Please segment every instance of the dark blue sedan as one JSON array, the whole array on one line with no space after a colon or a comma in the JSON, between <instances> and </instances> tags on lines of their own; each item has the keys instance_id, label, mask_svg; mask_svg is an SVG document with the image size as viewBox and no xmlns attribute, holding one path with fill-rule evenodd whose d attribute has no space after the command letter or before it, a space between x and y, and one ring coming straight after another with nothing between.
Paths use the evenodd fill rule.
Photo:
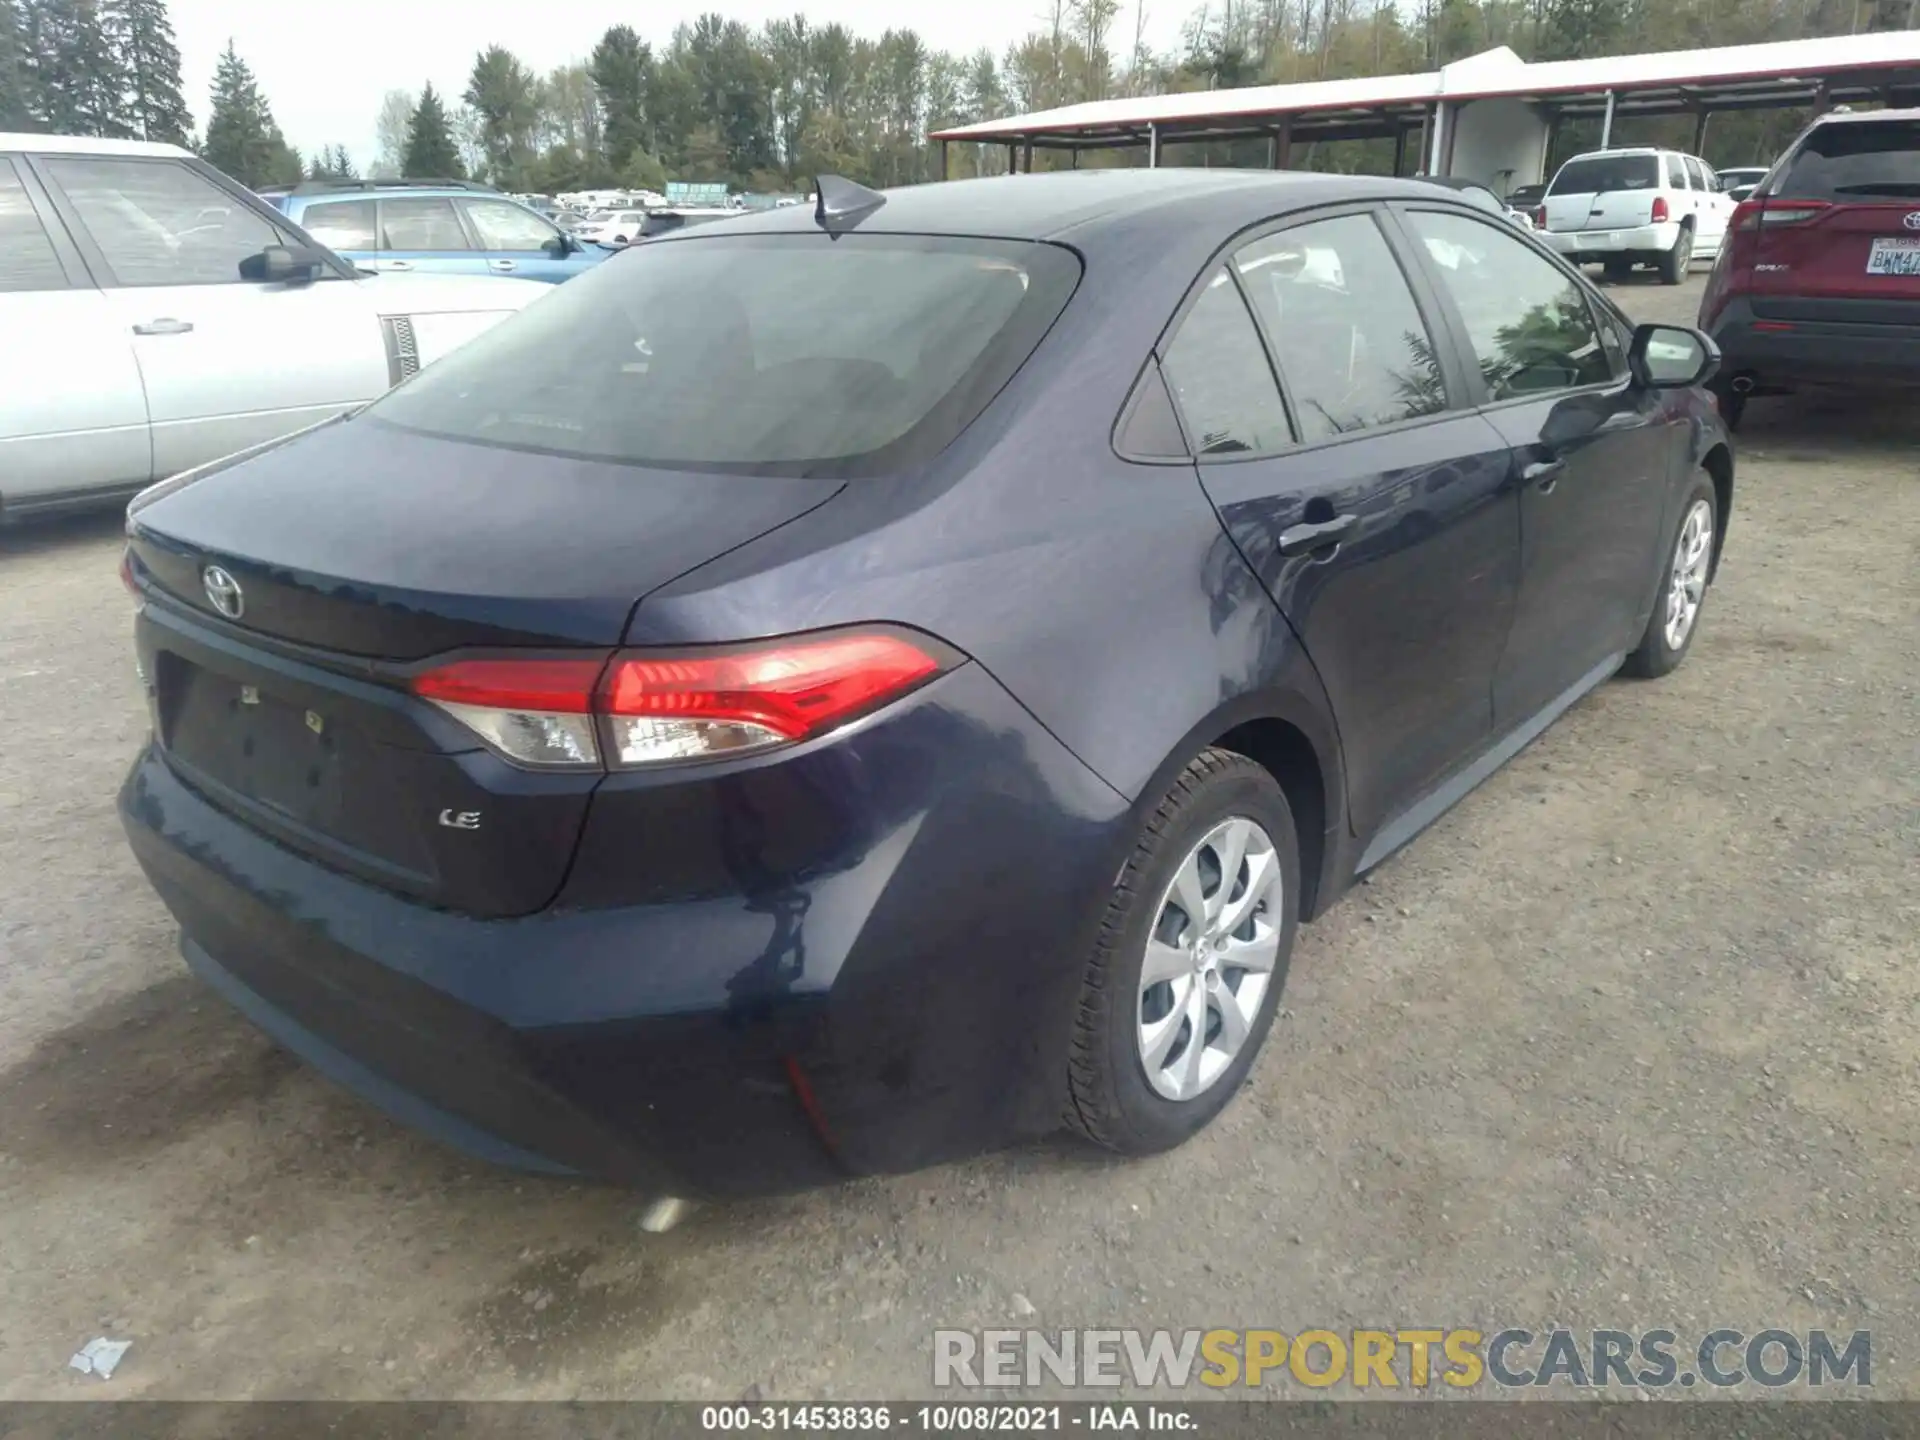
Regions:
<instances>
[{"instance_id":1,"label":"dark blue sedan","mask_svg":"<svg viewBox=\"0 0 1920 1440\"><path fill-rule=\"evenodd\" d=\"M1427 183L1287 173L1156 170L1021 176L875 193L826 176L820 201L661 238L568 284L352 417L160 485L133 504L127 566L155 729L120 798L128 835L204 980L292 1050L407 1121L504 1163L610 1177L664 1196L749 1194L923 1165L1066 1127L1127 1154L1176 1146L1229 1103L1272 1024L1297 930L1615 672L1662 676L1686 657L1729 522L1734 460L1704 382L1717 356L1696 331L1632 324L1571 268L1505 222Z\"/></svg>"}]
</instances>

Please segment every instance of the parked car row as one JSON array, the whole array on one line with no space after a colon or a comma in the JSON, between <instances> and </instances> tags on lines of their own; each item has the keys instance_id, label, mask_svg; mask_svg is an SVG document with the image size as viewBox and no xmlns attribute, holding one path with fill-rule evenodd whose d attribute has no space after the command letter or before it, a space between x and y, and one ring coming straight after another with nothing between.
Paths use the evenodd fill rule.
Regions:
<instances>
[{"instance_id":1,"label":"parked car row","mask_svg":"<svg viewBox=\"0 0 1920 1440\"><path fill-rule=\"evenodd\" d=\"M0 133L0 336L0 521L101 502L354 409L552 288L509 278L370 272L350 264L282 213L181 148L136 142Z\"/></svg>"}]
</instances>

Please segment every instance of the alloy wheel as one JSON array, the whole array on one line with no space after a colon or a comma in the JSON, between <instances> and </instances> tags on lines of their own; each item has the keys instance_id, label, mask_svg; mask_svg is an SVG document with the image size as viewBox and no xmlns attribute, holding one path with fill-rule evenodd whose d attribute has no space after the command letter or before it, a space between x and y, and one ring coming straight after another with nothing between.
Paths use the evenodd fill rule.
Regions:
<instances>
[{"instance_id":1,"label":"alloy wheel","mask_svg":"<svg viewBox=\"0 0 1920 1440\"><path fill-rule=\"evenodd\" d=\"M1675 550L1666 600L1665 639L1669 650L1677 652L1684 647L1699 613L1706 585L1712 547L1713 529L1711 506L1702 498L1694 501L1683 522Z\"/></svg>"},{"instance_id":2,"label":"alloy wheel","mask_svg":"<svg viewBox=\"0 0 1920 1440\"><path fill-rule=\"evenodd\" d=\"M1246 1045L1277 964L1283 913L1281 867L1270 835L1254 820L1234 815L1213 828L1185 856L1160 901L1146 946L1137 1002L1137 1050L1152 1089L1167 1100L1189 1101L1217 1084Z\"/></svg>"}]
</instances>

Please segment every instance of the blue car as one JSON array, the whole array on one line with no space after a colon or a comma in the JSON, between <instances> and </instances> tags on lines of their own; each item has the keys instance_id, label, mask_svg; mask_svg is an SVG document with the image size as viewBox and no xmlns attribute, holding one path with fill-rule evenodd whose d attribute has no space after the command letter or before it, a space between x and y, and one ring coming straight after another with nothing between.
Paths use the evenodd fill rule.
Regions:
<instances>
[{"instance_id":1,"label":"blue car","mask_svg":"<svg viewBox=\"0 0 1920 1440\"><path fill-rule=\"evenodd\" d=\"M261 194L322 243L355 264L376 271L501 275L559 284L587 270L614 253L611 249L577 239L537 212L480 184L460 181L313 181Z\"/></svg>"},{"instance_id":2,"label":"blue car","mask_svg":"<svg viewBox=\"0 0 1920 1440\"><path fill-rule=\"evenodd\" d=\"M1655 678L1686 660L1732 509L1733 453L1707 390L1719 352L1691 328L1633 324L1579 272L1519 228L1426 181L1294 172L1146 168L993 178L875 192L823 175L816 201L662 235L506 320L354 414L173 480L132 502L125 568L154 728L120 795L126 833L206 984L297 1053L390 1112L492 1160L616 1179L666 1200L770 1191L925 1166L1063 1127L1126 1154L1167 1150L1207 1126L1246 1078L1279 1007L1296 932L1617 671Z\"/></svg>"}]
</instances>

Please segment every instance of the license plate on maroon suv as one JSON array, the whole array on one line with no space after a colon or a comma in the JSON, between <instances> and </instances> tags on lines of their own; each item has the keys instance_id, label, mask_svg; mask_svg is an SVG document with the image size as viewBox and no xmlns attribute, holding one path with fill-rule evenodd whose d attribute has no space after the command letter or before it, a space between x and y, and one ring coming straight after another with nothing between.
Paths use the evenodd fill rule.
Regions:
<instances>
[{"instance_id":1,"label":"license plate on maroon suv","mask_svg":"<svg viewBox=\"0 0 1920 1440\"><path fill-rule=\"evenodd\" d=\"M1883 237L1872 240L1865 273L1876 275L1907 276L1920 276L1920 238L1894 237Z\"/></svg>"}]
</instances>

